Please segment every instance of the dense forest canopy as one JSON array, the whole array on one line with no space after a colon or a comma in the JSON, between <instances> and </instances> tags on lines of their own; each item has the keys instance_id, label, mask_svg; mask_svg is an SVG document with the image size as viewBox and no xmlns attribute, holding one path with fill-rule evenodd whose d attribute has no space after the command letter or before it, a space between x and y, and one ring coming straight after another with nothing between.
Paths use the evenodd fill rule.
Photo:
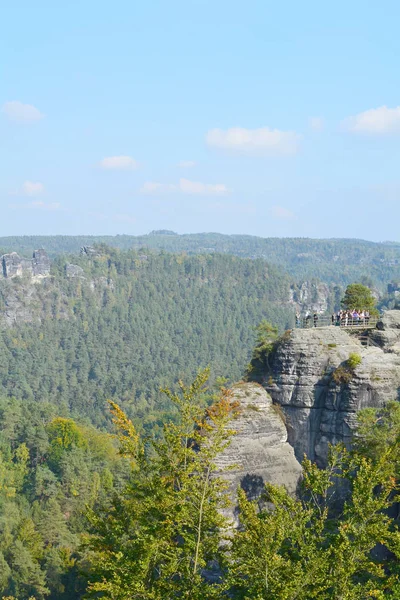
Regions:
<instances>
[{"instance_id":1,"label":"dense forest canopy","mask_svg":"<svg viewBox=\"0 0 400 600\"><path fill-rule=\"evenodd\" d=\"M282 331L293 323L293 309L288 303L290 278L262 260L241 259L226 255L190 256L150 252L144 253L103 248L98 256L58 257L52 267L52 276L32 286L30 279L16 278L0 282L0 306L9 311L11 305L19 306L20 314L32 313L33 322L17 324L0 332L0 395L55 404L63 415L86 415L94 424L103 425L106 399L118 399L131 417L158 422L159 414L168 407L161 399L160 388L180 378L191 378L199 367L211 366L211 382L225 376L230 381L239 380L249 360L255 337L255 328L264 318L274 323ZM72 260L83 269L83 276L66 278L65 267Z\"/></svg>"},{"instance_id":2,"label":"dense forest canopy","mask_svg":"<svg viewBox=\"0 0 400 600\"><path fill-rule=\"evenodd\" d=\"M229 254L245 258L261 258L271 263L284 267L286 271L298 280L313 277L318 277L328 283L336 283L344 286L366 276L371 277L376 284L381 286L391 280L400 278L400 244L395 242L379 243L353 239L266 238L244 235L226 235L215 233L207 233L179 235L171 231L162 230L139 236L122 235L114 236L16 236L0 238L0 253L15 251L30 256L35 248L44 247L52 257L58 254L78 252L82 246L103 243L122 250L147 248L177 253L186 252L190 254L218 253Z\"/></svg>"},{"instance_id":3,"label":"dense forest canopy","mask_svg":"<svg viewBox=\"0 0 400 600\"><path fill-rule=\"evenodd\" d=\"M240 529L228 532L229 522L221 511L231 503L222 470L215 476L216 459L235 433L235 418L241 411L228 390L222 390L205 411L201 399L207 372L202 372L189 387L182 383L178 392L165 391L178 412L174 421L165 421L161 438L141 436L117 404L111 403L118 442L88 426L56 415L52 406L0 399L0 598L70 600L88 597L153 600L186 598L192 600L235 600L342 599L357 600L398 598L400 593L399 568L400 554L398 521L394 509L398 492L400 423L399 402L393 402L380 412L370 408L360 414L356 449L350 453L340 445L332 449L327 469L320 470L308 460L303 462L304 476L296 499L283 488L266 483L262 509L239 489ZM343 490L342 510L337 511L337 485Z\"/></svg>"}]
</instances>

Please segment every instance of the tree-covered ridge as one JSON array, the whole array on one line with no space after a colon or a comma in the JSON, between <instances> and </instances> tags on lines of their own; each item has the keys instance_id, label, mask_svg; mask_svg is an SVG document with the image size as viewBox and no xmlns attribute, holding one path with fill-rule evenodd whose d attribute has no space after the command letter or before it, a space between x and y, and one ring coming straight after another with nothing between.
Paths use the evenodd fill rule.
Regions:
<instances>
[{"instance_id":1,"label":"tree-covered ridge","mask_svg":"<svg viewBox=\"0 0 400 600\"><path fill-rule=\"evenodd\" d=\"M336 283L344 286L365 276L370 277L378 284L385 284L390 280L400 278L400 243L375 243L362 240L342 239L274 238L264 238L246 235L226 235L214 233L188 234L182 235L162 231L140 236L121 235L115 236L17 236L0 238L0 248L5 252L17 251L29 257L36 248L44 247L53 258L56 254L77 253L82 246L103 243L122 250L147 248L177 253L186 252L192 254L216 253L231 254L245 258L261 258L273 264L280 265L298 280L317 277L329 283Z\"/></svg>"},{"instance_id":2,"label":"tree-covered ridge","mask_svg":"<svg viewBox=\"0 0 400 600\"><path fill-rule=\"evenodd\" d=\"M0 332L0 394L30 401L50 402L58 406L64 415L86 415L97 425L105 425L106 399L118 399L131 417L157 422L161 412L169 406L158 391L168 383L193 377L199 366L212 365L211 381L222 376L234 381L240 378L250 357L250 350L254 343L255 327L264 317L278 325L281 331L291 325L293 318L292 310L287 304L290 280L288 276L261 260L252 260L220 255L196 256L172 255L163 253L127 251L103 248L96 257L59 257L52 266L52 277L34 285L34 303L31 302L32 283L15 278L0 283L0 297L6 310L7 298L18 292L21 302L27 302L36 315L37 322L18 324ZM84 269L84 277L66 278L65 265L72 260Z\"/></svg>"},{"instance_id":3,"label":"tree-covered ridge","mask_svg":"<svg viewBox=\"0 0 400 600\"><path fill-rule=\"evenodd\" d=\"M33 596L39 600L45 597L61 599L81 597L85 588L85 581L80 577L77 565L78 550L81 542L81 533L87 528L86 511L100 505L105 506L113 494L124 486L129 470L127 461L121 460L110 436L100 432L91 427L57 415L55 407L44 403L19 401L12 399L0 399L0 596L12 595L21 600Z\"/></svg>"}]
</instances>

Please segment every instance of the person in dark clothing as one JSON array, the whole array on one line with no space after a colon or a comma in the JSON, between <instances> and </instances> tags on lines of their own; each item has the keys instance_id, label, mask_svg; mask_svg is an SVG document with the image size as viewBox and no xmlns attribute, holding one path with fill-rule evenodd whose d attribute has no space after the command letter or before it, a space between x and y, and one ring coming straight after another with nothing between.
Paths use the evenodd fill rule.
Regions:
<instances>
[{"instance_id":1,"label":"person in dark clothing","mask_svg":"<svg viewBox=\"0 0 400 600\"><path fill-rule=\"evenodd\" d=\"M318 314L315 312L313 315L314 327L317 327L318 321Z\"/></svg>"}]
</instances>

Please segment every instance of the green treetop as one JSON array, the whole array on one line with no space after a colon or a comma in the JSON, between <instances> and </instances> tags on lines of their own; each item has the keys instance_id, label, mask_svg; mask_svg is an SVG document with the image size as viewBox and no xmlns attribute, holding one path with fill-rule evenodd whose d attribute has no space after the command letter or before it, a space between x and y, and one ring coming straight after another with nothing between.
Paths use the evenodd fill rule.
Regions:
<instances>
[{"instance_id":1,"label":"green treetop","mask_svg":"<svg viewBox=\"0 0 400 600\"><path fill-rule=\"evenodd\" d=\"M341 302L342 307L347 310L368 310L372 312L376 311L375 306L376 301L369 288L359 283L354 283L347 286L344 297Z\"/></svg>"}]
</instances>

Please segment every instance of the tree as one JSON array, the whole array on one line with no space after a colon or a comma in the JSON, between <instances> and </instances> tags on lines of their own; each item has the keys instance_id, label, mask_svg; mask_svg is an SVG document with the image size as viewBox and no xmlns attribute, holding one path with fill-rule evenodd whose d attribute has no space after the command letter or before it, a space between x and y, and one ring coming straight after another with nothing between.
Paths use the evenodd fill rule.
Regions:
<instances>
[{"instance_id":1,"label":"tree","mask_svg":"<svg viewBox=\"0 0 400 600\"><path fill-rule=\"evenodd\" d=\"M372 313L376 311L375 307L376 301L369 288L359 283L354 283L347 286L344 297L341 302L342 307L346 310L367 310Z\"/></svg>"},{"instance_id":2,"label":"tree","mask_svg":"<svg viewBox=\"0 0 400 600\"><path fill-rule=\"evenodd\" d=\"M247 500L243 491L239 491L239 500L241 527L233 539L231 568L229 578L234 599L291 600L365 600L369 598L382 599L388 596L397 598L400 590L396 563L400 557L399 529L385 511L394 504L397 485L391 474L390 462L399 450L399 442L392 448L389 456L383 456L375 463L358 454L350 454L340 447L332 449L327 470L320 470L308 460L304 461L303 498L296 499L289 496L285 489L267 484L265 498L274 508L258 512L256 503ZM351 490L340 513L331 511L330 500L337 490L337 482L346 479ZM395 554L396 560L384 561L371 553L378 544Z\"/></svg>"},{"instance_id":3,"label":"tree","mask_svg":"<svg viewBox=\"0 0 400 600\"><path fill-rule=\"evenodd\" d=\"M204 580L204 570L217 566L222 567L226 547L220 545L228 523L220 511L229 503L226 482L215 474L215 457L226 447L233 432L228 425L237 409L228 392L223 392L218 400L204 412L197 400L208 375L206 371L200 373L190 387L180 383L180 394L164 390L179 412L179 422L165 423L163 439L159 441L149 440L150 447L145 451L145 441L138 436L132 424L116 404L111 404L120 439L121 451L132 460L132 473L130 482L121 495L113 500L111 506L90 514L92 532L87 541L91 565L89 593L97 597L99 593L121 600L136 598L154 600L181 598L196 600L220 597L224 585Z\"/></svg>"},{"instance_id":4,"label":"tree","mask_svg":"<svg viewBox=\"0 0 400 600\"><path fill-rule=\"evenodd\" d=\"M256 345L253 352L250 364L247 373L252 378L256 378L261 374L265 374L265 373L269 366L268 361L269 356L273 350L278 337L278 328L264 319L256 328Z\"/></svg>"}]
</instances>

